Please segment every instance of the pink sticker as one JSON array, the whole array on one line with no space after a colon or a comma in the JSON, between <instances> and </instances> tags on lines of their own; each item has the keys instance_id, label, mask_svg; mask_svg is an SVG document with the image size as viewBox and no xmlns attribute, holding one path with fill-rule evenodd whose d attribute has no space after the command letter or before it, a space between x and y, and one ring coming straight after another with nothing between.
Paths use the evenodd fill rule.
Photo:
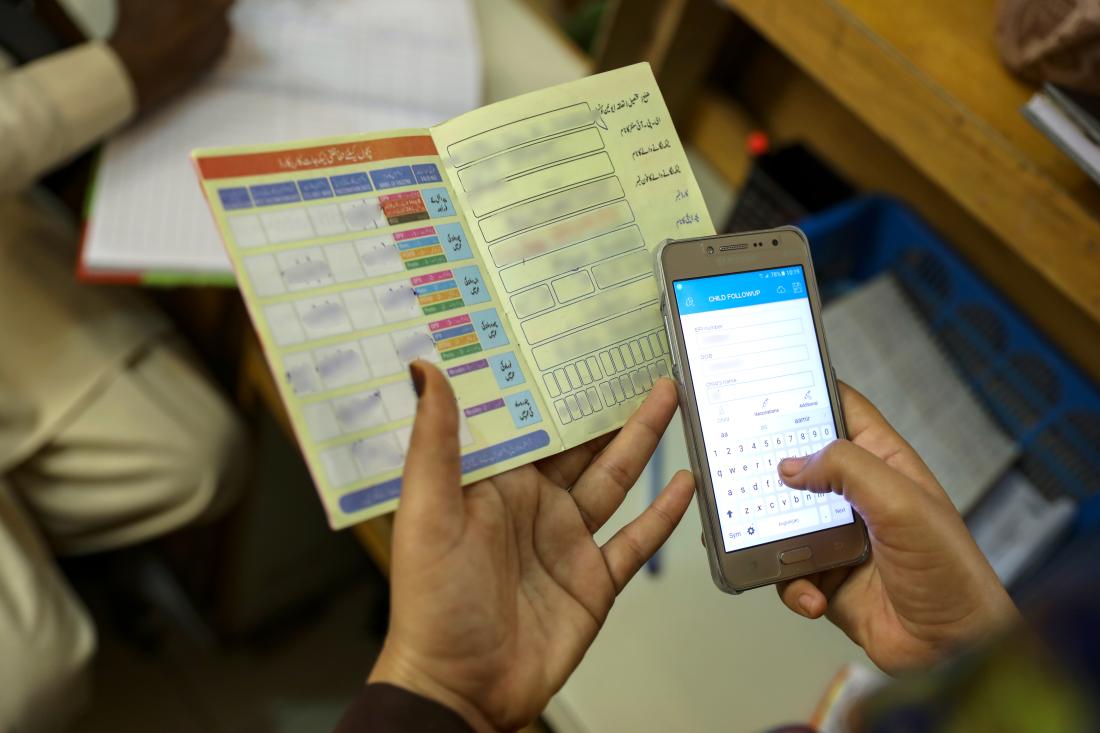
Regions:
<instances>
[{"instance_id":1,"label":"pink sticker","mask_svg":"<svg viewBox=\"0 0 1100 733\"><path fill-rule=\"evenodd\" d=\"M469 315L460 315L441 320L435 322L429 323L430 330L434 332L455 326L467 324L471 322Z\"/></svg>"},{"instance_id":2,"label":"pink sticker","mask_svg":"<svg viewBox=\"0 0 1100 733\"><path fill-rule=\"evenodd\" d=\"M449 270L446 270L438 272L424 275L415 276L410 279L411 284L415 287L416 286L453 278L453 273Z\"/></svg>"},{"instance_id":3,"label":"pink sticker","mask_svg":"<svg viewBox=\"0 0 1100 733\"><path fill-rule=\"evenodd\" d=\"M430 235L434 235L435 231L434 227L423 227L420 228L394 233L393 237L395 241L403 241L409 239L415 239Z\"/></svg>"}]
</instances>

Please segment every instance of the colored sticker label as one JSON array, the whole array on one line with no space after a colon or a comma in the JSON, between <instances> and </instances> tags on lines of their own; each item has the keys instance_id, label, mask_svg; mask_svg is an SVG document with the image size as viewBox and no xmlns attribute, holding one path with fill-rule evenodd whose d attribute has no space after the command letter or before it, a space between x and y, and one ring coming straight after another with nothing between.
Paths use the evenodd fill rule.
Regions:
<instances>
[{"instance_id":1,"label":"colored sticker label","mask_svg":"<svg viewBox=\"0 0 1100 733\"><path fill-rule=\"evenodd\" d=\"M437 166L434 164L416 164L411 167L417 183L423 184L428 183L438 183L443 181Z\"/></svg>"},{"instance_id":2,"label":"colored sticker label","mask_svg":"<svg viewBox=\"0 0 1100 733\"><path fill-rule=\"evenodd\" d=\"M502 325L502 321L495 309L489 309L471 315L471 319L479 336L482 345L486 350L508 344L508 340Z\"/></svg>"},{"instance_id":3,"label":"colored sticker label","mask_svg":"<svg viewBox=\"0 0 1100 733\"><path fill-rule=\"evenodd\" d=\"M429 213L432 218L443 218L455 215L455 211L447 190L444 188L432 188L421 191Z\"/></svg>"},{"instance_id":4,"label":"colored sticker label","mask_svg":"<svg viewBox=\"0 0 1100 733\"><path fill-rule=\"evenodd\" d=\"M457 223L435 225L435 229L448 261L456 261L473 258L466 237L461 225Z\"/></svg>"},{"instance_id":5,"label":"colored sticker label","mask_svg":"<svg viewBox=\"0 0 1100 733\"><path fill-rule=\"evenodd\" d=\"M229 210L252 208L252 201L247 188L244 187L220 188L217 193L224 209Z\"/></svg>"},{"instance_id":6,"label":"colored sticker label","mask_svg":"<svg viewBox=\"0 0 1100 733\"><path fill-rule=\"evenodd\" d=\"M503 389L525 383L525 378L519 367L518 361L512 351L488 358L498 386Z\"/></svg>"},{"instance_id":7,"label":"colored sticker label","mask_svg":"<svg viewBox=\"0 0 1100 733\"><path fill-rule=\"evenodd\" d=\"M516 427L521 428L540 422L541 417L535 401L529 391L525 391L506 397L506 402Z\"/></svg>"},{"instance_id":8,"label":"colored sticker label","mask_svg":"<svg viewBox=\"0 0 1100 733\"><path fill-rule=\"evenodd\" d=\"M394 225L416 221L425 220L429 218L419 191L410 191L405 193L384 195L379 197L379 202L389 224Z\"/></svg>"},{"instance_id":9,"label":"colored sticker label","mask_svg":"<svg viewBox=\"0 0 1100 733\"><path fill-rule=\"evenodd\" d=\"M269 184L259 184L250 187L250 192L253 200L257 206L265 206L300 202L300 196L297 187L294 182L282 182Z\"/></svg>"},{"instance_id":10,"label":"colored sticker label","mask_svg":"<svg viewBox=\"0 0 1100 733\"><path fill-rule=\"evenodd\" d=\"M447 368L447 375L452 378L478 371L489 367L489 360L481 359L475 361L453 367Z\"/></svg>"},{"instance_id":11,"label":"colored sticker label","mask_svg":"<svg viewBox=\"0 0 1100 733\"><path fill-rule=\"evenodd\" d=\"M336 195L346 195L373 191L373 187L367 173L356 173L344 174L331 176L330 180Z\"/></svg>"},{"instance_id":12,"label":"colored sticker label","mask_svg":"<svg viewBox=\"0 0 1100 733\"><path fill-rule=\"evenodd\" d=\"M505 407L505 400L499 398L488 402L473 406L464 409L463 412L466 417L471 418L501 408Z\"/></svg>"},{"instance_id":13,"label":"colored sticker label","mask_svg":"<svg viewBox=\"0 0 1100 733\"><path fill-rule=\"evenodd\" d=\"M327 178L321 178L299 180L298 185L301 195L304 200L312 200L329 198L333 198L333 191Z\"/></svg>"},{"instance_id":14,"label":"colored sticker label","mask_svg":"<svg viewBox=\"0 0 1100 733\"><path fill-rule=\"evenodd\" d=\"M490 301L490 296L485 282L478 266L467 266L453 269L454 277L466 303L472 305Z\"/></svg>"},{"instance_id":15,"label":"colored sticker label","mask_svg":"<svg viewBox=\"0 0 1100 733\"><path fill-rule=\"evenodd\" d=\"M416 181L412 170L410 166L399 166L397 167L375 170L370 172L371 179L377 189L381 190L391 188L415 185Z\"/></svg>"}]
</instances>

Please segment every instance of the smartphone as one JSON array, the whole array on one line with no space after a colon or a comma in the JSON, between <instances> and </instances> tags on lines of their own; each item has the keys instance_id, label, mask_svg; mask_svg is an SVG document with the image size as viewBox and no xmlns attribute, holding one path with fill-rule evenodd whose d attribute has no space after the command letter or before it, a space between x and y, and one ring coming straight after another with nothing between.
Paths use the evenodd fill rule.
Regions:
<instances>
[{"instance_id":1,"label":"smartphone","mask_svg":"<svg viewBox=\"0 0 1100 733\"><path fill-rule=\"evenodd\" d=\"M846 500L834 493L817 494L784 486L777 469L782 458L811 454L845 434L842 409L821 323L821 308L807 239L795 226L775 229L661 243L656 253L656 270L662 293L662 308L675 375L712 576L719 589L732 593L863 561L870 550L864 523Z\"/></svg>"}]
</instances>

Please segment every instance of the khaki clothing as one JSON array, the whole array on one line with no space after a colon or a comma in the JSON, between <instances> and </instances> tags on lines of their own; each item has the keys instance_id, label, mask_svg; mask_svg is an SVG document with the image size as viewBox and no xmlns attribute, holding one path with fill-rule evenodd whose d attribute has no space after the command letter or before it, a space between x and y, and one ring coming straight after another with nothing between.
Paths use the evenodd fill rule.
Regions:
<instances>
[{"instance_id":1,"label":"khaki clothing","mask_svg":"<svg viewBox=\"0 0 1100 733\"><path fill-rule=\"evenodd\" d=\"M0 470L28 456L89 393L149 340L167 331L165 320L122 291L78 285L75 281L76 226L29 187L40 175L75 156L123 124L133 115L135 103L130 81L114 53L103 43L90 43L7 72L0 61L0 343Z\"/></svg>"},{"instance_id":2,"label":"khaki clothing","mask_svg":"<svg viewBox=\"0 0 1100 733\"><path fill-rule=\"evenodd\" d=\"M84 698L85 670L95 648L95 627L53 563L53 553L85 553L146 540L218 511L240 482L243 434L235 415L187 357L164 318L136 293L119 288L81 284L75 280L78 228L51 199L30 187L43 173L81 152L126 122L134 113L134 93L124 68L106 44L90 43L13 70L0 59L0 732L52 730L70 721Z\"/></svg>"}]
</instances>

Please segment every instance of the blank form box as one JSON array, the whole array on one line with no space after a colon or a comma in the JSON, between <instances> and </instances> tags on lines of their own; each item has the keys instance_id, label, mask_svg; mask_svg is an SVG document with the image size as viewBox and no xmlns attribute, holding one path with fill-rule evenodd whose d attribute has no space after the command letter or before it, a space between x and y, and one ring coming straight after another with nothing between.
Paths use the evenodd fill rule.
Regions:
<instances>
[{"instance_id":1,"label":"blank form box","mask_svg":"<svg viewBox=\"0 0 1100 733\"><path fill-rule=\"evenodd\" d=\"M399 420L414 416L416 409L416 396L411 381L406 380L386 385L379 388L387 412L392 420Z\"/></svg>"},{"instance_id":2,"label":"blank form box","mask_svg":"<svg viewBox=\"0 0 1100 733\"><path fill-rule=\"evenodd\" d=\"M292 291L297 291L332 285L335 281L330 266L322 251L319 247L310 247L277 253L275 257L280 269L282 278L288 289Z\"/></svg>"},{"instance_id":3,"label":"blank form box","mask_svg":"<svg viewBox=\"0 0 1100 733\"><path fill-rule=\"evenodd\" d=\"M405 267L392 236L387 235L379 237L357 240L355 245L360 260L368 277L373 277L405 271Z\"/></svg>"},{"instance_id":4,"label":"blank form box","mask_svg":"<svg viewBox=\"0 0 1100 733\"><path fill-rule=\"evenodd\" d=\"M574 361L582 356L607 347L607 333L614 333L614 340L632 337L661 326L661 318L658 306L654 303L634 311L622 314L601 323L599 329L583 329L571 334L555 339L533 349L532 353L540 372L561 364ZM624 365L618 364L618 368L622 369Z\"/></svg>"},{"instance_id":5,"label":"blank form box","mask_svg":"<svg viewBox=\"0 0 1100 733\"><path fill-rule=\"evenodd\" d=\"M616 177L608 177L536 199L481 219L478 223L487 241L493 241L503 237L568 215L622 198L625 193Z\"/></svg>"},{"instance_id":6,"label":"blank form box","mask_svg":"<svg viewBox=\"0 0 1100 733\"><path fill-rule=\"evenodd\" d=\"M244 259L244 266L253 290L257 296L264 297L286 293L286 289L279 266L274 257L269 254L251 256Z\"/></svg>"},{"instance_id":7,"label":"blank form box","mask_svg":"<svg viewBox=\"0 0 1100 733\"><path fill-rule=\"evenodd\" d=\"M355 330L362 330L375 327L383 323L382 315L370 290L365 288L344 292L341 297Z\"/></svg>"},{"instance_id":8,"label":"blank form box","mask_svg":"<svg viewBox=\"0 0 1100 733\"><path fill-rule=\"evenodd\" d=\"M331 405L325 402L303 405L303 414L309 434L317 442L324 442L341 434L341 429L337 421Z\"/></svg>"},{"instance_id":9,"label":"blank form box","mask_svg":"<svg viewBox=\"0 0 1100 733\"><path fill-rule=\"evenodd\" d=\"M560 109L522 119L452 144L447 149L451 164L456 167L461 167L492 155L526 143L592 124L596 117L587 103L578 103Z\"/></svg>"},{"instance_id":10,"label":"blank form box","mask_svg":"<svg viewBox=\"0 0 1100 733\"><path fill-rule=\"evenodd\" d=\"M388 222L383 213L382 208L377 198L370 198L341 204L339 205L349 231L360 231L377 228L381 226L388 226Z\"/></svg>"},{"instance_id":11,"label":"blank form box","mask_svg":"<svg viewBox=\"0 0 1100 733\"><path fill-rule=\"evenodd\" d=\"M576 303L560 307L545 314L530 319L524 322L521 327L530 344L534 344L575 329L594 324L608 315L633 310L647 303L654 302L658 296L655 281L651 278L613 289L604 291L597 295ZM622 338L620 334L616 333L616 338Z\"/></svg>"},{"instance_id":12,"label":"blank form box","mask_svg":"<svg viewBox=\"0 0 1100 733\"><path fill-rule=\"evenodd\" d=\"M371 378L371 373L365 363L363 355L357 342L352 342L316 349L313 353L317 372L327 389L334 389L367 381Z\"/></svg>"},{"instance_id":13,"label":"blank form box","mask_svg":"<svg viewBox=\"0 0 1100 733\"><path fill-rule=\"evenodd\" d=\"M283 355L283 366L286 378L292 390L298 395L307 395L320 390L320 383L312 355L307 351Z\"/></svg>"},{"instance_id":14,"label":"blank form box","mask_svg":"<svg viewBox=\"0 0 1100 733\"><path fill-rule=\"evenodd\" d=\"M286 346L300 343L306 339L305 332L292 304L278 304L264 307L264 316L273 338L278 346Z\"/></svg>"},{"instance_id":15,"label":"blank form box","mask_svg":"<svg viewBox=\"0 0 1100 733\"><path fill-rule=\"evenodd\" d=\"M396 430L392 433L395 437L401 450L404 455L407 455L411 441L411 435L412 431L411 427L404 427Z\"/></svg>"},{"instance_id":16,"label":"blank form box","mask_svg":"<svg viewBox=\"0 0 1100 733\"><path fill-rule=\"evenodd\" d=\"M264 245L268 243L267 237L258 217L254 215L240 215L227 218L228 224L233 234L234 241L239 248L249 248Z\"/></svg>"},{"instance_id":17,"label":"blank form box","mask_svg":"<svg viewBox=\"0 0 1100 733\"><path fill-rule=\"evenodd\" d=\"M651 257L646 250L638 250L596 265L592 269L592 273L599 288L604 289L632 279L641 275L653 273L653 266Z\"/></svg>"},{"instance_id":18,"label":"blank form box","mask_svg":"<svg viewBox=\"0 0 1100 733\"><path fill-rule=\"evenodd\" d=\"M524 319L528 317L547 310L555 306L555 301L548 286L544 284L512 296L511 303L514 311L519 319Z\"/></svg>"},{"instance_id":19,"label":"blank form box","mask_svg":"<svg viewBox=\"0 0 1100 733\"><path fill-rule=\"evenodd\" d=\"M427 326L420 326L415 328L398 331L391 334L397 353L397 357L404 365L416 359L424 359L434 362L440 361L440 357L435 346L435 342Z\"/></svg>"},{"instance_id":20,"label":"blank form box","mask_svg":"<svg viewBox=\"0 0 1100 733\"><path fill-rule=\"evenodd\" d=\"M310 221L317 236L331 236L347 232L347 226L336 203L317 206L311 206L306 208Z\"/></svg>"},{"instance_id":21,"label":"blank form box","mask_svg":"<svg viewBox=\"0 0 1100 733\"><path fill-rule=\"evenodd\" d=\"M467 418L460 412L459 417L459 438L461 446L465 447L470 445L474 442L474 438L469 426Z\"/></svg>"},{"instance_id":22,"label":"blank form box","mask_svg":"<svg viewBox=\"0 0 1100 733\"><path fill-rule=\"evenodd\" d=\"M412 286L407 282L403 281L386 285L380 285L373 288L375 298L382 312L385 322L394 323L417 317L422 315L417 296Z\"/></svg>"},{"instance_id":23,"label":"blank form box","mask_svg":"<svg viewBox=\"0 0 1100 733\"><path fill-rule=\"evenodd\" d=\"M473 213L479 217L518 202L614 173L614 169L608 154L601 152L586 157L562 162L471 192L468 197Z\"/></svg>"},{"instance_id":24,"label":"blank form box","mask_svg":"<svg viewBox=\"0 0 1100 733\"><path fill-rule=\"evenodd\" d=\"M582 270L573 274L557 279L552 283L555 294L559 302L564 303L591 293L595 290L592 280L587 271Z\"/></svg>"},{"instance_id":25,"label":"blank form box","mask_svg":"<svg viewBox=\"0 0 1100 733\"><path fill-rule=\"evenodd\" d=\"M396 349L389 334L380 334L380 335L363 338L360 342L369 367L376 377L387 376L401 372L406 368L404 363L398 358Z\"/></svg>"},{"instance_id":26,"label":"blank form box","mask_svg":"<svg viewBox=\"0 0 1100 733\"><path fill-rule=\"evenodd\" d=\"M465 191L473 191L516 174L526 172L540 167L602 149L605 145L598 131L594 126L576 132L524 146L486 159L459 171L458 176Z\"/></svg>"},{"instance_id":27,"label":"blank form box","mask_svg":"<svg viewBox=\"0 0 1100 733\"><path fill-rule=\"evenodd\" d=\"M280 211L266 212L260 215L262 224L267 236L268 241L272 243L285 243L310 239L315 236L311 223L305 211L301 208L293 208Z\"/></svg>"},{"instance_id":28,"label":"blank form box","mask_svg":"<svg viewBox=\"0 0 1100 733\"><path fill-rule=\"evenodd\" d=\"M360 440L352 444L352 453L361 471L368 476L388 471L401 466L404 461L404 453L394 433L386 433L381 435Z\"/></svg>"},{"instance_id":29,"label":"blank form box","mask_svg":"<svg viewBox=\"0 0 1100 733\"><path fill-rule=\"evenodd\" d=\"M352 433L382 425L390 420L385 410L381 394L378 390L372 390L330 400L337 421L344 433Z\"/></svg>"},{"instance_id":30,"label":"blank form box","mask_svg":"<svg viewBox=\"0 0 1100 733\"><path fill-rule=\"evenodd\" d=\"M310 339L317 339L349 332L352 328L345 308L338 296L332 295L298 301L294 305L306 333Z\"/></svg>"},{"instance_id":31,"label":"blank form box","mask_svg":"<svg viewBox=\"0 0 1100 733\"><path fill-rule=\"evenodd\" d=\"M325 246L323 250L333 276L336 282L340 283L351 282L364 278L364 271L354 245L349 241Z\"/></svg>"},{"instance_id":32,"label":"blank form box","mask_svg":"<svg viewBox=\"0 0 1100 733\"><path fill-rule=\"evenodd\" d=\"M512 292L549 278L585 267L595 262L636 249L644 253L644 240L636 225L587 239L516 264L500 272L500 276L506 291Z\"/></svg>"},{"instance_id":33,"label":"blank form box","mask_svg":"<svg viewBox=\"0 0 1100 733\"><path fill-rule=\"evenodd\" d=\"M350 444L331 448L321 453L321 459L326 475L330 484L335 487L342 487L360 481L363 475L358 466L352 453Z\"/></svg>"}]
</instances>

